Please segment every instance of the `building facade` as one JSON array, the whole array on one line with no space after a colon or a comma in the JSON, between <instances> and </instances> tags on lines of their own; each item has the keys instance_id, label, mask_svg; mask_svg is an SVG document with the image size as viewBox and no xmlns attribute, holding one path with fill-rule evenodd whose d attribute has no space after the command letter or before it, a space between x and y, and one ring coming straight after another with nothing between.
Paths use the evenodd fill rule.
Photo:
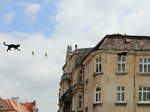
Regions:
<instances>
[{"instance_id":1,"label":"building facade","mask_svg":"<svg viewBox=\"0 0 150 112\"><path fill-rule=\"evenodd\" d=\"M66 63L63 68L64 75L62 77L60 84L60 95L59 102L60 112L149 112L150 108L150 36L135 36L116 34L111 35L107 35L93 48L88 48L87 52L82 55L77 55L81 49L76 49L70 52L70 55L66 57ZM79 66L75 66L75 64L78 60L75 59L80 56ZM69 100L67 106L65 106L65 100ZM69 75L64 78L65 74ZM82 79L82 83L80 83L80 79Z\"/></svg>"}]
</instances>

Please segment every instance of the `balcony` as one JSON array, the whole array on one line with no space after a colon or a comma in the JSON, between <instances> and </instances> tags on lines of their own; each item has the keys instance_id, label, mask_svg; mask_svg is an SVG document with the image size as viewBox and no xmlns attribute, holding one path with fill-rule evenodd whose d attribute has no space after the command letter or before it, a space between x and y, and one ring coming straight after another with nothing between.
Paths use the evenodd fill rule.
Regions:
<instances>
[{"instance_id":1,"label":"balcony","mask_svg":"<svg viewBox=\"0 0 150 112\"><path fill-rule=\"evenodd\" d=\"M64 94L62 97L62 100L65 102L70 102L70 101L72 98L72 88L69 88Z\"/></svg>"}]
</instances>

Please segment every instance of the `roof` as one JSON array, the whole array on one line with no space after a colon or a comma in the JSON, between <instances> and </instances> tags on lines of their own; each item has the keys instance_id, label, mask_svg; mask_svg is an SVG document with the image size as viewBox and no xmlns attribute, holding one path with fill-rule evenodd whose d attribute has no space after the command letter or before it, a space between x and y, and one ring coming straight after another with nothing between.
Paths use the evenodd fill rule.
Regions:
<instances>
[{"instance_id":1,"label":"roof","mask_svg":"<svg viewBox=\"0 0 150 112\"><path fill-rule=\"evenodd\" d=\"M124 35L118 34L115 34L111 35L107 35L103 41L102 43L98 44L97 49L108 50L130 50L134 51L138 50L141 51L150 50L150 36L140 36Z\"/></svg>"},{"instance_id":2,"label":"roof","mask_svg":"<svg viewBox=\"0 0 150 112\"><path fill-rule=\"evenodd\" d=\"M0 112L32 112L37 108L33 107L36 105L35 102L36 101L24 103L18 103L20 102L16 99L17 100L13 99L4 99L0 98Z\"/></svg>"},{"instance_id":3,"label":"roof","mask_svg":"<svg viewBox=\"0 0 150 112\"><path fill-rule=\"evenodd\" d=\"M10 107L10 105L1 98L0 99L0 112L4 111L9 112L14 110L14 109Z\"/></svg>"},{"instance_id":4,"label":"roof","mask_svg":"<svg viewBox=\"0 0 150 112\"><path fill-rule=\"evenodd\" d=\"M142 36L132 35L128 35L124 34L126 35L118 34L114 34L110 35L106 35L92 50L86 55L82 61L84 61L86 58L87 57L94 51L97 50L121 50L136 51L150 51L150 36Z\"/></svg>"},{"instance_id":5,"label":"roof","mask_svg":"<svg viewBox=\"0 0 150 112\"><path fill-rule=\"evenodd\" d=\"M33 112L33 108L34 104L33 102L30 102L22 104L30 111L28 112Z\"/></svg>"},{"instance_id":6,"label":"roof","mask_svg":"<svg viewBox=\"0 0 150 112\"><path fill-rule=\"evenodd\" d=\"M75 55L75 66L81 65L82 61L85 57L93 48L82 48L78 49L75 49L71 55L71 57ZM67 64L66 62L65 65L61 68L63 69Z\"/></svg>"},{"instance_id":7,"label":"roof","mask_svg":"<svg viewBox=\"0 0 150 112\"><path fill-rule=\"evenodd\" d=\"M12 108L13 111L14 109L14 108L10 100L6 99L8 100L4 100L4 101L8 106Z\"/></svg>"},{"instance_id":8,"label":"roof","mask_svg":"<svg viewBox=\"0 0 150 112\"><path fill-rule=\"evenodd\" d=\"M84 58L93 48L84 48L80 49L76 49L74 52L74 54L77 54L75 58L75 64L76 66L81 64L81 63Z\"/></svg>"},{"instance_id":9,"label":"roof","mask_svg":"<svg viewBox=\"0 0 150 112\"><path fill-rule=\"evenodd\" d=\"M16 102L12 100L4 100L6 104L7 103L12 109L13 107L13 110L8 112L14 112L15 109L17 112L30 112L25 106L20 103ZM6 110L6 112L7 112L7 111Z\"/></svg>"}]
</instances>

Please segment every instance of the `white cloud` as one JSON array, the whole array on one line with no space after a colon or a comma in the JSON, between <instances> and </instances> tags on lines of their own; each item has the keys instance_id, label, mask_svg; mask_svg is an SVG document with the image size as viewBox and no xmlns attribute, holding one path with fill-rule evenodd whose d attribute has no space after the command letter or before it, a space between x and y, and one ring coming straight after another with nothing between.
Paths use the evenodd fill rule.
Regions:
<instances>
[{"instance_id":1,"label":"white cloud","mask_svg":"<svg viewBox=\"0 0 150 112\"><path fill-rule=\"evenodd\" d=\"M148 14L148 10L150 9L148 5L150 2L147 0L142 1L138 0L120 0L122 1L116 0L111 1L109 0L61 0L60 4L58 6L58 12L56 16L56 22L58 23L56 27L56 34L54 34L58 37L82 39L85 40L94 41L93 44L96 43L103 37L107 34L115 33L140 34L144 35L148 35L150 34L148 30L149 28L149 23L148 21L150 17Z\"/></svg>"},{"instance_id":2,"label":"white cloud","mask_svg":"<svg viewBox=\"0 0 150 112\"><path fill-rule=\"evenodd\" d=\"M36 21L38 13L39 13L42 7L42 5L38 3L32 3L24 2L19 3L25 8L24 11L25 16L26 16L32 20L32 21Z\"/></svg>"},{"instance_id":3,"label":"white cloud","mask_svg":"<svg viewBox=\"0 0 150 112\"><path fill-rule=\"evenodd\" d=\"M10 25L13 21L15 16L15 13L13 12L6 12L3 17L4 17L5 23L6 25Z\"/></svg>"},{"instance_id":4,"label":"white cloud","mask_svg":"<svg viewBox=\"0 0 150 112\"><path fill-rule=\"evenodd\" d=\"M61 73L61 67L64 62L63 63L62 55L63 57L65 50L64 52L63 48L58 47L61 43L59 40L57 43L57 39L52 39L50 38L48 39L41 34L31 34L18 32L10 32L8 33L0 33L0 43L1 52L3 52L0 57L1 65L0 63L1 74L0 78L3 79L0 86L1 88L5 88L4 90L0 92L1 96L6 97L19 96L23 99L33 100L37 100L38 106L41 112L55 111L57 110L58 98L58 84L60 79ZM6 52L7 47L3 45L3 41L7 41L5 42L9 44L12 43L20 43L21 45L20 50L21 48L21 52L17 51ZM45 52L49 54L47 58L44 56ZM36 56L32 56L31 52L34 51L35 55ZM53 103L54 106L50 107Z\"/></svg>"}]
</instances>

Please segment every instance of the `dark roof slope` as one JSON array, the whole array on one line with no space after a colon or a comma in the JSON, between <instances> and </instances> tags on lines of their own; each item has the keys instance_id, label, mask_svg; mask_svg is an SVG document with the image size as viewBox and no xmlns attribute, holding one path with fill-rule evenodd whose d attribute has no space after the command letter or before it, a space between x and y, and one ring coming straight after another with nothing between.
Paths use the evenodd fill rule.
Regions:
<instances>
[{"instance_id":1,"label":"dark roof slope","mask_svg":"<svg viewBox=\"0 0 150 112\"><path fill-rule=\"evenodd\" d=\"M76 66L80 65L85 56L94 48L83 48L81 49L76 49L74 53L76 54L75 60L75 64Z\"/></svg>"},{"instance_id":2,"label":"dark roof slope","mask_svg":"<svg viewBox=\"0 0 150 112\"><path fill-rule=\"evenodd\" d=\"M125 50L140 51L150 51L150 36L141 36L125 35L117 34L113 34L111 35L106 35L95 47L91 50L90 51L84 58L83 61L85 60L87 56L91 54L93 51L98 50Z\"/></svg>"},{"instance_id":3,"label":"dark roof slope","mask_svg":"<svg viewBox=\"0 0 150 112\"><path fill-rule=\"evenodd\" d=\"M99 49L106 50L139 50L141 51L146 50L150 50L150 36L138 36L124 35L118 34L115 34L111 35L107 35L106 37L101 44L99 44L97 48Z\"/></svg>"}]
</instances>

